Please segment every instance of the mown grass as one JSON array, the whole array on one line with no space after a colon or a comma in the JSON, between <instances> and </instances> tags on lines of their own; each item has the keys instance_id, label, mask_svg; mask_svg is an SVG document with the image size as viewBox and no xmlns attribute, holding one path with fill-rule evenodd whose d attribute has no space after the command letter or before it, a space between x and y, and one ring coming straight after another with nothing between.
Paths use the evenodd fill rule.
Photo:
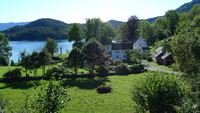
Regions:
<instances>
[{"instance_id":1,"label":"mown grass","mask_svg":"<svg viewBox=\"0 0 200 113\"><path fill-rule=\"evenodd\" d=\"M146 73L138 74L134 74L123 76L111 76L104 78L95 77L94 79L83 78L75 79L69 79L65 81L65 87L69 87L68 90L71 100L63 110L62 112L65 113L85 113L83 112L92 113L100 113L104 112L105 113L129 113L133 111L133 105L134 103L131 98L131 89L137 81L138 81L144 77L144 74L148 74L147 71ZM41 81L33 81L14 83L0 83L0 89L2 94L9 100L13 102L12 109L17 109L19 105L20 106L24 104L25 96L22 92L26 92L31 95L36 94L36 90L33 88L33 84L35 84L39 87L42 87L40 86L48 83L48 81L43 80L39 80ZM96 92L96 88L100 86L105 86L103 85L107 85L112 87L112 92L107 94L99 94Z\"/></svg>"}]
</instances>

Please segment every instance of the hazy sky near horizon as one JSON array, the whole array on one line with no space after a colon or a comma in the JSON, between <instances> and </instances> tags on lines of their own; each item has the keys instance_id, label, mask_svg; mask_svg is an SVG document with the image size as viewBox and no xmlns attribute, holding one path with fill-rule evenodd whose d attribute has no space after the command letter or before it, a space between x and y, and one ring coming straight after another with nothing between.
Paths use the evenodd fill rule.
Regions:
<instances>
[{"instance_id":1,"label":"hazy sky near horizon","mask_svg":"<svg viewBox=\"0 0 200 113\"><path fill-rule=\"evenodd\" d=\"M0 8L0 23L15 22L24 22L33 21L42 18L50 18L59 20L63 21L67 23L85 23L85 19L88 18L101 18L101 20L106 21L113 19L121 21L127 21L128 18L132 15L136 15L140 19L144 19L153 17L157 16L161 16L165 14L165 12L171 9L175 9L184 4L185 3L192 1L193 0L0 0L1 7Z\"/></svg>"}]
</instances>

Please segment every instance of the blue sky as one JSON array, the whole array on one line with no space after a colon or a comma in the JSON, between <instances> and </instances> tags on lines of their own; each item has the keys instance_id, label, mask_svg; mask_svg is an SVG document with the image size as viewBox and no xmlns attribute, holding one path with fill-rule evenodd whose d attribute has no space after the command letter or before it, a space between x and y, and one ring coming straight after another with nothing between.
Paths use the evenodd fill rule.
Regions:
<instances>
[{"instance_id":1,"label":"blue sky","mask_svg":"<svg viewBox=\"0 0 200 113\"><path fill-rule=\"evenodd\" d=\"M1 16L0 17L0 23L15 22L22 22L33 21L42 18L51 18L63 21L67 23L85 23L85 19L88 18L101 18L101 20L106 21L113 19L123 21L127 21L128 17L132 16L130 15L135 15L139 17L140 19L144 19L157 16L161 16L165 14L166 11L171 9L175 9L184 4L185 3L192 1L193 0L0 0L0 12Z\"/></svg>"}]
</instances>

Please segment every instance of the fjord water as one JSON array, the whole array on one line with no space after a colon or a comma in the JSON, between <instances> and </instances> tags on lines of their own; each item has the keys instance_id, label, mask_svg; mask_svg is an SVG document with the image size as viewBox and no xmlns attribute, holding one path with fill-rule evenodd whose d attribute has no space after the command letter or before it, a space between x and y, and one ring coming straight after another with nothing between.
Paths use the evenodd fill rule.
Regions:
<instances>
[{"instance_id":1,"label":"fjord water","mask_svg":"<svg viewBox=\"0 0 200 113\"><path fill-rule=\"evenodd\" d=\"M12 51L12 55L10 59L10 60L14 60L14 62L18 62L18 61L20 54L18 54L22 51L26 50L27 53L32 53L34 50L39 52L39 51L43 50L41 49L45 47L44 46L46 42L47 41L10 41L10 43L9 43L12 48L13 48ZM62 52L63 54L66 53L66 50L71 50L72 48L72 44L74 43L70 42L66 41L68 40L59 40L58 43L58 54L60 54L60 47L62 48Z\"/></svg>"}]
</instances>

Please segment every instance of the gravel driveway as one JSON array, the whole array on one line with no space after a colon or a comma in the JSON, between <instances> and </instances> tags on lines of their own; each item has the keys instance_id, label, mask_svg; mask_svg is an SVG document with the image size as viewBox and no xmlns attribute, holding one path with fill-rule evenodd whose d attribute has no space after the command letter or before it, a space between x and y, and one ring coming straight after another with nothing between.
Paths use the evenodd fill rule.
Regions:
<instances>
[{"instance_id":1,"label":"gravel driveway","mask_svg":"<svg viewBox=\"0 0 200 113\"><path fill-rule=\"evenodd\" d=\"M157 71L164 72L168 73L173 74L183 75L184 73L179 72L171 71L160 69L162 66L154 66L150 64L146 61L142 60L142 64L144 64L144 68L150 70Z\"/></svg>"}]
</instances>

